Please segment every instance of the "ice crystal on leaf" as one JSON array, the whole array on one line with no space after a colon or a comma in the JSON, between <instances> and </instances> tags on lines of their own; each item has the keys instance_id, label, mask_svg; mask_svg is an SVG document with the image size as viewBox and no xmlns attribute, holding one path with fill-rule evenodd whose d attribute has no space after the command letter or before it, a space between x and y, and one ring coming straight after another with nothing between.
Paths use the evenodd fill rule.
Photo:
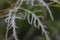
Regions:
<instances>
[{"instance_id":1,"label":"ice crystal on leaf","mask_svg":"<svg viewBox=\"0 0 60 40\"><path fill-rule=\"evenodd\" d=\"M49 13L52 20L53 22L54 19L51 11L47 3L45 2L43 1L45 0L37 0L40 6L41 3L43 7L44 5L47 9ZM29 5L29 1L31 1L31 5L34 6L34 0L28 0L27 2Z\"/></svg>"},{"instance_id":2,"label":"ice crystal on leaf","mask_svg":"<svg viewBox=\"0 0 60 40\"><path fill-rule=\"evenodd\" d=\"M12 28L13 28L13 36L15 40L19 40L18 39L16 35L16 30L17 26L16 26L15 21L16 17L14 13L13 17L11 13L13 12L12 11L11 9L8 14L8 16L5 20L5 21L7 24L7 31ZM5 39L7 40L7 38ZM7 35L8 35L8 34L7 33Z\"/></svg>"},{"instance_id":3,"label":"ice crystal on leaf","mask_svg":"<svg viewBox=\"0 0 60 40\"><path fill-rule=\"evenodd\" d=\"M48 32L44 29L47 28L45 25L44 26L40 19L39 19L39 17L32 12L26 9L22 8L21 5L23 5L23 3L25 1L26 2L26 4L31 4L31 6L34 6L35 4L34 3L36 0L17 0L16 4L15 5L13 9L8 9L9 10L9 13L7 14L7 18L5 19L5 21L7 23L7 31L10 30L11 28L13 28L13 34L12 35L14 37L15 40L18 40L18 38L16 34L16 28L18 27L16 26L15 19L20 19L21 21L22 19L25 20L27 18L28 23L31 24L31 25L34 24L35 27L39 29L41 26L42 32L45 35L47 40L50 40L49 36L48 36ZM52 13L48 5L48 3L44 2L44 0L37 0L39 2L39 5L41 4L47 8L48 11L49 12L50 16L53 21L54 19ZM16 15L19 8L20 10L24 10L25 11L25 15L22 17L21 16L18 16ZM60 4L58 0L50 0L54 2L57 2L58 4ZM7 36L6 36L6 40L7 40ZM30 16L33 16L30 18ZM36 24L36 21L37 21L37 24ZM7 33L6 35L8 35ZM23 14L23 13L20 13ZM12 12L14 12L12 13ZM13 14L13 13L15 13Z\"/></svg>"}]
</instances>

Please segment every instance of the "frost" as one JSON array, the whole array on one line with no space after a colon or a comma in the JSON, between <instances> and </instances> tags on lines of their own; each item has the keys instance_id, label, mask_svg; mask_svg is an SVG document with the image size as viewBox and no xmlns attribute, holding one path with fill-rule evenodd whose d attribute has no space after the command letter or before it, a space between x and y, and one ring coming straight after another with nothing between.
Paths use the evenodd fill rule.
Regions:
<instances>
[{"instance_id":1,"label":"frost","mask_svg":"<svg viewBox=\"0 0 60 40\"><path fill-rule=\"evenodd\" d=\"M45 30L46 26L44 25L43 24L37 16L32 12L28 10L21 8L19 8L27 12L29 13L26 13L24 17L28 17L27 18L28 23L32 25L33 23L35 27L39 29L41 27L43 35L44 33L45 35L47 40L51 40L50 39L48 35L48 32ZM31 22L30 19L30 13L32 15ZM36 25L36 19L38 23Z\"/></svg>"},{"instance_id":2,"label":"frost","mask_svg":"<svg viewBox=\"0 0 60 40\"><path fill-rule=\"evenodd\" d=\"M50 10L49 6L47 5L48 4L43 1L44 0L39 0L39 3L40 1L43 5L44 6L46 7L49 13L52 20L54 20L52 13Z\"/></svg>"},{"instance_id":3,"label":"frost","mask_svg":"<svg viewBox=\"0 0 60 40\"><path fill-rule=\"evenodd\" d=\"M41 6L41 4L46 7L49 13L52 20L53 22L54 19L51 11L48 5L49 4L43 1L45 0L37 0L38 2ZM32 6L36 5L34 3L34 1L37 1L35 0L27 0L26 2L27 4L31 4ZM52 3L56 2L56 3L60 4L60 2L57 0L49 0L54 2L50 2Z\"/></svg>"},{"instance_id":4,"label":"frost","mask_svg":"<svg viewBox=\"0 0 60 40\"><path fill-rule=\"evenodd\" d=\"M28 10L21 7L21 4L22 6L24 1L27 3L25 4L31 4L31 6L32 6L36 5L34 3L35 0L18 0L17 1L13 9L8 9L9 11L8 15L7 13L7 18L5 20L6 24L7 23L6 36L6 40L9 39L7 37L8 33L8 29L9 31L12 27L13 29L13 31L12 36L13 36L15 40L18 40L18 38L16 34L16 31L17 27L15 21L15 19L18 19L23 20L21 19L25 20L27 18L28 23L34 26L39 29L41 26L42 31L42 35L43 33L45 35L47 40L51 40L50 39L48 35L48 32L44 29L47 28L41 21L39 18L40 17L45 18L42 16L37 16L32 12ZM54 20L52 13L48 5L49 4L43 1L45 0L36 0L39 2L39 6L41 4L45 7L46 7L49 13L52 20ZM19 10L18 9L24 10L25 11L25 15L23 17L17 16L15 15L18 13L15 13ZM60 4L58 0L50 0L59 4ZM12 14L13 11L14 14ZM32 16L31 18L29 17ZM22 13L21 12L21 14L22 14Z\"/></svg>"},{"instance_id":5,"label":"frost","mask_svg":"<svg viewBox=\"0 0 60 40\"><path fill-rule=\"evenodd\" d=\"M12 27L13 29L13 36L15 40L19 40L18 39L16 35L16 31L17 25L16 27L15 20L16 18L15 13L12 17L12 10L9 10L8 16L5 20L5 21L7 24L7 31L11 29ZM7 37L8 33L7 35L8 31L6 34L6 40L8 39Z\"/></svg>"},{"instance_id":6,"label":"frost","mask_svg":"<svg viewBox=\"0 0 60 40\"><path fill-rule=\"evenodd\" d=\"M57 0L52 0L52 1L57 3L60 4L60 2Z\"/></svg>"},{"instance_id":7,"label":"frost","mask_svg":"<svg viewBox=\"0 0 60 40\"><path fill-rule=\"evenodd\" d=\"M51 11L47 3L45 2L43 1L45 0L37 0L40 5L42 4L42 5L46 7L49 13L52 20L53 22L54 19ZM27 0L27 2L25 3L30 4L29 2L31 1L31 5L34 6L34 1L36 0Z\"/></svg>"}]
</instances>

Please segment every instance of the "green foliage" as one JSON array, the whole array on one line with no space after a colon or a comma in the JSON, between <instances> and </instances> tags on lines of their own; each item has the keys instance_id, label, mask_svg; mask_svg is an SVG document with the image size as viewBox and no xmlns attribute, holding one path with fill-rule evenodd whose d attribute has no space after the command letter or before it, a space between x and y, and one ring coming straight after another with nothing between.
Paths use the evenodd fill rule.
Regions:
<instances>
[{"instance_id":1,"label":"green foliage","mask_svg":"<svg viewBox=\"0 0 60 40\"><path fill-rule=\"evenodd\" d=\"M46 25L48 29L47 29L49 32L50 37L54 36L56 33L57 35L57 33L60 28L60 20L59 22L60 18L60 5L59 5L55 3L51 5L50 4L50 8L53 14L54 20L55 21L51 21L51 20L47 11L48 10L44 10L47 8L37 5L38 6L30 6L23 4L22 7L23 8L27 9L31 11L37 15L39 16L40 15L44 15L42 16L46 19L42 19L42 22ZM29 28L33 27L29 24L28 23L26 20L24 21L16 19L16 25L18 26L18 30L17 34L20 34L18 33L22 30L25 31L23 30L28 31L29 29ZM6 28L6 23L4 23L4 20L0 19L3 21L0 21L0 40L4 40ZM7 8L10 4L11 6L10 2L8 2L4 0L0 0L0 10L3 9ZM44 40L46 39L42 36L40 36L35 38L38 40ZM11 0L11 4L12 3L14 2ZM21 12L23 12L22 10ZM37 10L38 10L38 11L37 12ZM35 29L35 28L34 27L34 29ZM19 36L20 35L18 35L18 36Z\"/></svg>"}]
</instances>

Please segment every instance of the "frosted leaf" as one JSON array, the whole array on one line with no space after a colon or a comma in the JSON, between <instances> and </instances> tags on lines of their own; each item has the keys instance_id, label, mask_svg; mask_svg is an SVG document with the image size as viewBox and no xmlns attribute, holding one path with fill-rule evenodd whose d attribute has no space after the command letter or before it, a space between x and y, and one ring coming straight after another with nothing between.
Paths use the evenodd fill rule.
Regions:
<instances>
[{"instance_id":1,"label":"frosted leaf","mask_svg":"<svg viewBox=\"0 0 60 40\"><path fill-rule=\"evenodd\" d=\"M52 0L52 1L57 3L60 4L60 2L57 0Z\"/></svg>"},{"instance_id":2,"label":"frosted leaf","mask_svg":"<svg viewBox=\"0 0 60 40\"><path fill-rule=\"evenodd\" d=\"M49 13L52 20L54 20L52 13L48 5L47 6L47 2L46 4L43 0L39 0L40 3L43 4L43 7L44 5L47 9Z\"/></svg>"},{"instance_id":3,"label":"frosted leaf","mask_svg":"<svg viewBox=\"0 0 60 40\"><path fill-rule=\"evenodd\" d=\"M44 33L45 35L47 40L51 40L50 39L46 30L44 29L47 28L44 24L43 26L43 24L37 16L32 12L28 10L21 8L20 9L25 11L28 12L26 16L28 23L32 25L32 23L33 23L35 27L39 29L41 27L43 35ZM30 18L30 13L32 16L31 20ZM36 25L36 19L38 23ZM34 17L34 21L33 19ZM24 18L24 20L25 20L25 19ZM33 21L32 22L32 20L33 20Z\"/></svg>"},{"instance_id":4,"label":"frosted leaf","mask_svg":"<svg viewBox=\"0 0 60 40\"><path fill-rule=\"evenodd\" d=\"M12 36L16 39L14 40L18 40L16 33L16 29L17 27L15 21L15 19L19 19L22 20L23 18L23 20L27 19L28 23L34 26L39 29L40 29L41 26L42 32L46 37L47 40L51 40L50 39L48 35L48 32L44 29L47 28L41 21L38 16L37 16L32 12L28 10L22 8L21 5L22 5L24 1L26 1L27 4L30 4L30 2L32 6L36 5L34 3L35 0L22 0L17 0L15 7L13 9L9 10L9 12L8 16L5 21L7 24L8 29L12 27L13 29L13 35ZM46 7L49 13L52 20L54 20L52 13L47 3L45 2L43 1L45 0L37 0L39 3L40 4L41 4ZM16 16L16 11L17 13L18 9L24 10L25 11L25 15L23 17L19 16ZM12 12L13 10L14 14L12 16ZM31 18L29 17L32 16ZM56 1L57 0L55 0L55 1ZM40 15L40 17L41 17L41 16ZM37 21L37 22L36 23L36 21Z\"/></svg>"}]
</instances>

